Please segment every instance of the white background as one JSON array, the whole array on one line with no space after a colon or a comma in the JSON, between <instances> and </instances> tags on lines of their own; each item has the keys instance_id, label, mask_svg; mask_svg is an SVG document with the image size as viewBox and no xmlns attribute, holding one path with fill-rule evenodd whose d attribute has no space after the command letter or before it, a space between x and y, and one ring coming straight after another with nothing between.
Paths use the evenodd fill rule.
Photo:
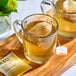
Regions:
<instances>
[{"instance_id":1,"label":"white background","mask_svg":"<svg viewBox=\"0 0 76 76\"><path fill-rule=\"evenodd\" d=\"M11 16L12 14L11 25L13 27L13 22L18 19L19 20L21 20L25 17L31 14L40 13L41 13L40 6L40 4L41 0L25 0L27 1L18 2L18 13L12 13ZM61 75L62 76L76 76L76 64L70 68ZM0 37L0 41L4 40L6 38L14 33L13 29L12 30L4 34Z\"/></svg>"}]
</instances>

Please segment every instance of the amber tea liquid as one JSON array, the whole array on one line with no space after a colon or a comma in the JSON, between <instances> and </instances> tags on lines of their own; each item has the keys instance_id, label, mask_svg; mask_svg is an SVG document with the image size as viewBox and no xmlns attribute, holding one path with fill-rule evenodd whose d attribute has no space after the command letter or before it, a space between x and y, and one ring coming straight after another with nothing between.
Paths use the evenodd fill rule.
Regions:
<instances>
[{"instance_id":1,"label":"amber tea liquid","mask_svg":"<svg viewBox=\"0 0 76 76\"><path fill-rule=\"evenodd\" d=\"M75 37L76 37L76 13L74 14L69 14L63 13L57 10L53 13L55 13L53 17L56 18L57 22L58 20L59 25L59 29L58 34L64 37L70 37L68 38ZM55 5L58 9L64 10L63 6L63 2L66 0L58 0ZM67 8L67 7L66 6L66 8ZM72 7L72 9L73 9L73 8Z\"/></svg>"},{"instance_id":2,"label":"amber tea liquid","mask_svg":"<svg viewBox=\"0 0 76 76\"><path fill-rule=\"evenodd\" d=\"M26 33L24 36L23 34L23 41L24 51L26 58L34 62L41 64L45 63L52 55L54 51L56 43L56 36L54 35L51 36L53 37L47 36L48 37L42 38L38 38L39 36L43 37L43 35L45 35L46 31L49 36L50 35L54 33L52 32L56 32L54 31L56 30L54 26L52 24L52 29L50 30L52 31L47 31L47 29L50 29L50 28L45 29L45 27L41 26L42 27L38 29L38 25L36 28L33 26L37 26L35 25L42 22L47 24L44 26L48 26L47 25L48 22L40 21L34 21L32 22L31 22L28 24L27 25L25 28L25 31L30 34L32 35L30 36L29 34L27 37ZM30 32L29 31L33 28L35 29ZM38 30L40 31L37 31ZM35 36L32 36L33 35ZM49 34L48 33L49 32Z\"/></svg>"}]
</instances>

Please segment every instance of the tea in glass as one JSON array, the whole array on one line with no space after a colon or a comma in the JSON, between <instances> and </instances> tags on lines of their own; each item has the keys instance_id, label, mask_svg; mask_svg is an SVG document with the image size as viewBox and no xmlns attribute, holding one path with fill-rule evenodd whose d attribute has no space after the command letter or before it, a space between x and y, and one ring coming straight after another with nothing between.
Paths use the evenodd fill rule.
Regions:
<instances>
[{"instance_id":1,"label":"tea in glass","mask_svg":"<svg viewBox=\"0 0 76 76\"><path fill-rule=\"evenodd\" d=\"M20 34L16 33L19 39L20 40L21 40L22 44L23 44L25 57L29 60L30 60L36 63L41 64L45 63L51 56L52 58L52 55L54 51L56 46L57 36L58 26L58 22L52 17L46 14L35 14L31 15L27 17L23 20L21 24L22 30L22 36L23 38L21 39ZM17 31L16 28L15 24L19 25L20 27L20 23L17 21L16 20L14 24L15 30L16 31Z\"/></svg>"},{"instance_id":2,"label":"tea in glass","mask_svg":"<svg viewBox=\"0 0 76 76\"><path fill-rule=\"evenodd\" d=\"M70 38L75 37L76 37L76 0L58 0L55 5L59 10L60 8L59 12L58 10L55 10L55 12L53 16L54 17L56 18L59 24L59 29L58 34L64 37ZM62 9L62 13L61 11ZM64 11L64 12L63 13L63 11Z\"/></svg>"},{"instance_id":3,"label":"tea in glass","mask_svg":"<svg viewBox=\"0 0 76 76\"><path fill-rule=\"evenodd\" d=\"M52 34L56 31L57 28L49 22L41 20L37 21L36 19L36 21L32 21L26 25L25 29L24 27L24 31L25 31L29 34L31 34L29 36L26 34L23 35L23 43L25 56L32 61L33 61L40 64L45 63L52 55L55 49L57 36L56 34Z\"/></svg>"}]
</instances>

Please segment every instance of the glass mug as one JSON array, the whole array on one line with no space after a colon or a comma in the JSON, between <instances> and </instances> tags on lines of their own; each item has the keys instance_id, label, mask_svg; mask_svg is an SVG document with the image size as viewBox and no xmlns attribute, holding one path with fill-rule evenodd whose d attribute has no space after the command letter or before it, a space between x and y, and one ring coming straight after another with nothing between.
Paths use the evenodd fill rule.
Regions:
<instances>
[{"instance_id":1,"label":"glass mug","mask_svg":"<svg viewBox=\"0 0 76 76\"><path fill-rule=\"evenodd\" d=\"M16 20L13 25L14 27L14 29L18 38L22 44L23 44L25 57L29 60L30 60L36 63L41 64L45 63L52 55L54 51L56 46L57 36L58 26L58 22L52 17L46 14L34 14L30 15L26 17L21 21L20 20ZM51 29L51 25L52 26L52 30L48 30ZM45 35L46 34L48 35Z\"/></svg>"},{"instance_id":2,"label":"glass mug","mask_svg":"<svg viewBox=\"0 0 76 76\"><path fill-rule=\"evenodd\" d=\"M69 39L75 38L76 36L76 0L44 0L42 1L40 7L41 5L41 9L43 13L47 13L45 12L46 10L45 9L45 5L48 5L52 7L52 9L50 8L51 9L47 12L51 12L48 14L51 14L52 18L53 17L58 21L59 25L58 35L61 37ZM69 3L70 5L71 6L68 5ZM48 6L47 9L49 8Z\"/></svg>"}]
</instances>

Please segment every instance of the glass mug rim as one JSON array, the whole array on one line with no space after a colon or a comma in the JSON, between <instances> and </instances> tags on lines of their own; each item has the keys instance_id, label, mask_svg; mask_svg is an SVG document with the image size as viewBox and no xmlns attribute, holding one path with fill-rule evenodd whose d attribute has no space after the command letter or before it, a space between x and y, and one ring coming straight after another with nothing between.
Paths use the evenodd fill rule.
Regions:
<instances>
[{"instance_id":1,"label":"glass mug rim","mask_svg":"<svg viewBox=\"0 0 76 76\"><path fill-rule=\"evenodd\" d=\"M76 12L66 12L58 8L57 7L54 3L53 1L52 3L56 10L58 10L60 12L68 14L76 14Z\"/></svg>"},{"instance_id":2,"label":"glass mug rim","mask_svg":"<svg viewBox=\"0 0 76 76\"><path fill-rule=\"evenodd\" d=\"M53 17L47 14L43 14L37 13L39 14L33 14L26 17L22 20L21 25L22 29L24 32L26 34L32 37L37 38L45 38L49 36L51 36L57 32L59 27L58 21ZM51 34L46 36L40 37L39 37L32 35L24 30L23 24L26 19L32 16L36 16L34 15L42 15L52 18L54 21L55 19L55 21L57 25L57 27L55 31Z\"/></svg>"}]
</instances>

